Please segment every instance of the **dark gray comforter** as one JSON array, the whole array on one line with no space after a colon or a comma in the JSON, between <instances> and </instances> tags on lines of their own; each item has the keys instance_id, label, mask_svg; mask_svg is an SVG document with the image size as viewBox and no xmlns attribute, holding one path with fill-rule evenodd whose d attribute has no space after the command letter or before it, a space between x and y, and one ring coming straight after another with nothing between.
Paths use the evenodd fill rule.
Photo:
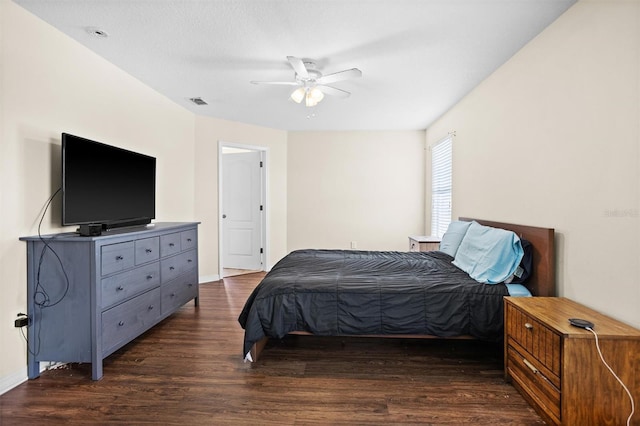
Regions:
<instances>
[{"instance_id":1,"label":"dark gray comforter","mask_svg":"<svg viewBox=\"0 0 640 426\"><path fill-rule=\"evenodd\" d=\"M485 340L501 340L503 331L503 297L509 294L504 284L489 285L478 283L451 263L453 258L442 252L377 252L334 250L299 250L291 253L278 262L251 294L239 318L240 325L245 329L244 354L249 352L253 344L265 337L281 338L291 331L306 331L319 335L404 334L424 334L446 337L468 335Z\"/></svg>"}]
</instances>

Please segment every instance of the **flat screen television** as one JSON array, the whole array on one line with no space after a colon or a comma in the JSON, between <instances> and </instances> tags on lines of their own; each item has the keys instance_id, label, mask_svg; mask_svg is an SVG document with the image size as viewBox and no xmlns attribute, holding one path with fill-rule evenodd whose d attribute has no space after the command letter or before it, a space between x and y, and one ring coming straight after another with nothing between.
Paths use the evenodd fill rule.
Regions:
<instances>
[{"instance_id":1,"label":"flat screen television","mask_svg":"<svg viewBox=\"0 0 640 426\"><path fill-rule=\"evenodd\" d=\"M156 158L66 133L62 133L62 226L90 224L101 225L103 231L118 227L148 224L155 216Z\"/></svg>"}]
</instances>

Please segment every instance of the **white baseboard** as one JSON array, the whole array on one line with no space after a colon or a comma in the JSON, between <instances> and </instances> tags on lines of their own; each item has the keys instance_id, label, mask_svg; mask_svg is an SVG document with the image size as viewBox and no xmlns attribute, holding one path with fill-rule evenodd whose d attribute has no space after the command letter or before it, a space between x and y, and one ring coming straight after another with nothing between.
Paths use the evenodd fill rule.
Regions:
<instances>
[{"instance_id":1,"label":"white baseboard","mask_svg":"<svg viewBox=\"0 0 640 426\"><path fill-rule=\"evenodd\" d=\"M217 275L204 276L200 276L199 279L199 284L207 283L220 280L220 276L216 274Z\"/></svg>"},{"instance_id":2,"label":"white baseboard","mask_svg":"<svg viewBox=\"0 0 640 426\"><path fill-rule=\"evenodd\" d=\"M5 393L20 385L28 380L28 371L26 366L24 368L9 375L4 377L0 378L0 395ZM62 362L40 362L40 373L44 372L44 371L53 369L60 368L67 364Z\"/></svg>"},{"instance_id":3,"label":"white baseboard","mask_svg":"<svg viewBox=\"0 0 640 426\"><path fill-rule=\"evenodd\" d=\"M0 395L5 393L16 387L28 379L27 367L20 370L6 376L0 378Z\"/></svg>"}]
</instances>

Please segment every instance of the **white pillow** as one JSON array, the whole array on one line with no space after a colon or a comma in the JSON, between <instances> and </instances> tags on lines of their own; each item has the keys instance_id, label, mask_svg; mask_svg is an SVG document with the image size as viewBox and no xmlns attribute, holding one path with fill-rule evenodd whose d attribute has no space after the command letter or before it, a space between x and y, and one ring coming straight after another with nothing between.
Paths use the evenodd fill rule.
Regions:
<instances>
[{"instance_id":1,"label":"white pillow","mask_svg":"<svg viewBox=\"0 0 640 426\"><path fill-rule=\"evenodd\" d=\"M455 257L457 251L471 223L466 221L452 221L449 225L440 242L439 251L443 252L453 257Z\"/></svg>"}]
</instances>

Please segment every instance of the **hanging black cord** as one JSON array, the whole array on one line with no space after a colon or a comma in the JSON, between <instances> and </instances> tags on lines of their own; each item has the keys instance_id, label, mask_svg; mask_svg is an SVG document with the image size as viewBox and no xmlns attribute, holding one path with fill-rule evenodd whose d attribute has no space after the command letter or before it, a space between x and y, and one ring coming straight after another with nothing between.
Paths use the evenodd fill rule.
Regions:
<instances>
[{"instance_id":1,"label":"hanging black cord","mask_svg":"<svg viewBox=\"0 0 640 426\"><path fill-rule=\"evenodd\" d=\"M38 225L38 236L43 245L40 255L38 265L36 279L36 284L34 294L34 303L43 308L51 307L56 305L62 301L68 293L70 286L70 282L62 261L57 253L41 235L41 226L47 211L53 199L63 188L59 188L48 200L41 218ZM62 295L57 301L51 302L50 298L45 288L40 281L40 275L45 254L47 250L50 250L56 258L60 266L62 272L65 278L65 289Z\"/></svg>"},{"instance_id":2,"label":"hanging black cord","mask_svg":"<svg viewBox=\"0 0 640 426\"><path fill-rule=\"evenodd\" d=\"M38 236L43 245L39 258L36 274L36 282L34 288L33 301L36 308L33 314L32 323L34 330L33 334L36 340L34 350L21 329L23 335L27 341L27 349L32 356L39 355L41 338L40 334L41 328L42 310L46 308L54 306L61 302L67 296L70 286L70 281L61 259L54 249L50 246L48 241L41 235L41 226L47 211L53 200L56 195L63 189L59 188L48 200L46 204L38 225ZM65 279L65 288L61 297L56 301L52 303L48 294L40 279L40 275L45 255L48 249L54 254L59 264ZM56 237L51 237L51 241ZM36 318L38 316L41 318Z\"/></svg>"}]
</instances>

